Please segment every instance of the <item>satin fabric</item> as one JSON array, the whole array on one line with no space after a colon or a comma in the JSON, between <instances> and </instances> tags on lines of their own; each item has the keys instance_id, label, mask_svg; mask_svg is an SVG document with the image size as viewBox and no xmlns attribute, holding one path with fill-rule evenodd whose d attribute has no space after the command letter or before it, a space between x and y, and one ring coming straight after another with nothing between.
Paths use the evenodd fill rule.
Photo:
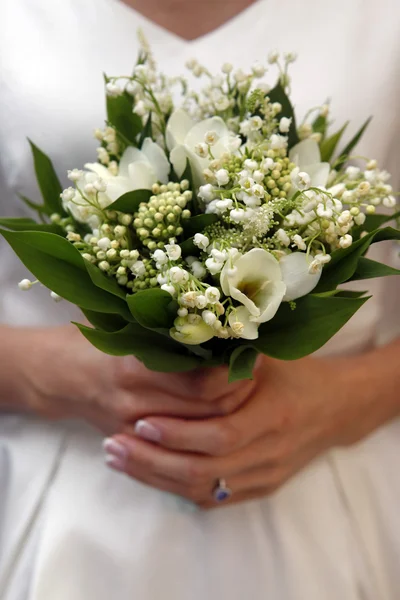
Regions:
<instances>
[{"instance_id":1,"label":"satin fabric","mask_svg":"<svg viewBox=\"0 0 400 600\"><path fill-rule=\"evenodd\" d=\"M395 462L400 450L400 421L394 421L352 448L333 451L318 459L269 498L204 513L186 501L152 489L107 469L103 462L100 434L82 423L47 423L31 417L4 414L0 418L0 600L157 600L245 600L302 600L397 600L400 583L398 560L400 553L400 473ZM299 114L332 96L332 115L338 128L350 118L349 137L371 113L376 115L358 151L376 158L394 174L394 186L399 183L399 81L400 9L396 0L383 0L378 7L370 0L304 1L260 0L224 26L194 42L186 42L156 26L116 0L14 0L3 7L0 43L0 212L12 215L25 215L16 192L38 200L26 135L51 155L59 174L94 158L95 142L89 140L90 130L104 122L102 71L116 75L130 72L137 50L135 30L140 25L150 40L161 67L171 74L181 72L181 65L193 55L211 68L228 60L246 68L255 60L264 60L269 49L298 50L301 59L293 67L293 93ZM358 289L371 289L375 296L322 353L326 354L350 353L382 343L400 333L399 312L396 308L397 281L362 282ZM45 289L21 295L14 284L28 274L11 252L1 243L0 280L0 317L3 322L20 325L61 323L77 316L73 306L52 304ZM381 245L374 255L395 265L399 254L392 245Z\"/></svg>"}]
</instances>

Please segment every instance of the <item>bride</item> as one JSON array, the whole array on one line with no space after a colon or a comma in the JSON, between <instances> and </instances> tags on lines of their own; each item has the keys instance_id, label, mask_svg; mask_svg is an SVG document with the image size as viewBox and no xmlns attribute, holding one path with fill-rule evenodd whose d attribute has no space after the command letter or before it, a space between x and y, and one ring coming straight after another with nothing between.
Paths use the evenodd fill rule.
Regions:
<instances>
[{"instance_id":1,"label":"bride","mask_svg":"<svg viewBox=\"0 0 400 600\"><path fill-rule=\"evenodd\" d=\"M289 363L266 359L258 363L255 380L227 387L226 370L182 375L150 374L132 358L119 359L100 354L67 321L80 318L70 306L52 304L45 289L22 295L15 285L28 274L2 243L0 269L0 592L1 600L330 600L395 600L399 598L400 514L400 472L396 458L400 453L399 350L398 279L363 282L375 295L319 356ZM58 174L90 160L97 142L88 142L88 132L104 122L102 71L115 75L130 72L137 52L136 29L143 28L161 68L172 76L193 56L215 71L224 61L247 67L257 60L264 62L270 49L296 50L300 58L293 71L293 94L298 114L332 96L332 116L339 124L349 117L355 130L371 113L375 116L359 152L372 156L394 174L393 188L399 188L400 118L398 113L400 8L396 0L339 0L335 2L272 0L124 0L14 0L2 6L0 125L0 213L16 216L22 212L17 193L35 200L37 193L26 135L53 157ZM395 265L399 248L381 244L379 258ZM217 485L233 490L230 498L214 495Z\"/></svg>"}]
</instances>

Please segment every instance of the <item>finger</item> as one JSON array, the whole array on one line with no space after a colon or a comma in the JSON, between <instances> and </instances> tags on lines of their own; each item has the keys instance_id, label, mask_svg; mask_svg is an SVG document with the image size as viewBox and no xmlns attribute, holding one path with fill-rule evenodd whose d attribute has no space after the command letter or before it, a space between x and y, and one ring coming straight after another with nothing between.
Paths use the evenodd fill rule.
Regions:
<instances>
[{"instance_id":1,"label":"finger","mask_svg":"<svg viewBox=\"0 0 400 600\"><path fill-rule=\"evenodd\" d=\"M270 410L264 398L257 394L253 399L239 407L238 411L226 416L194 421L161 417L147 417L136 424L136 433L144 439L160 443L166 447L178 450L197 452L217 456L225 456L241 449L263 436L276 433L280 428L280 423L277 411Z\"/></svg>"}]
</instances>

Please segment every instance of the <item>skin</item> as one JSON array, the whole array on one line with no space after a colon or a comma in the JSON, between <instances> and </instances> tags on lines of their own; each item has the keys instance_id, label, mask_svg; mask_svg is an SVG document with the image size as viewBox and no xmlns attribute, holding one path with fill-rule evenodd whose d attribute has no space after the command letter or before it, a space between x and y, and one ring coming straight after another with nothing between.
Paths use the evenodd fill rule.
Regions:
<instances>
[{"instance_id":1,"label":"skin","mask_svg":"<svg viewBox=\"0 0 400 600\"><path fill-rule=\"evenodd\" d=\"M228 386L226 369L178 375L151 374L134 359L109 357L95 350L73 326L54 328L22 329L0 326L0 409L31 413L53 421L72 417L86 420L110 437L106 444L109 466L152 486L186 497L205 508L215 507L211 493L217 479L224 476L234 493L230 503L271 494L311 461L331 448L353 444L397 416L400 412L398 360L400 341L357 357L323 360L312 358L286 363L264 358L258 362L254 380ZM127 4L178 35L190 39L203 35L250 5L249 0L213 1L211 11L209 3L192 0L125 0ZM152 427L149 442L149 429L144 423Z\"/></svg>"}]
</instances>

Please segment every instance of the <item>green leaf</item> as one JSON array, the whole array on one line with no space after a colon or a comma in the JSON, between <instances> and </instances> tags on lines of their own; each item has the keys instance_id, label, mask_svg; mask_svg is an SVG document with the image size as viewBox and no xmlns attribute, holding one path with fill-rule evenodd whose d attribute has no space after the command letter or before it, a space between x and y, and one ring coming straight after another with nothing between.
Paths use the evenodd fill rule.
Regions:
<instances>
[{"instance_id":1,"label":"green leaf","mask_svg":"<svg viewBox=\"0 0 400 600\"><path fill-rule=\"evenodd\" d=\"M190 256L198 256L200 252L200 249L196 246L195 245L193 241L194 237L191 237L179 244L181 248L183 257Z\"/></svg>"},{"instance_id":2,"label":"green leaf","mask_svg":"<svg viewBox=\"0 0 400 600\"><path fill-rule=\"evenodd\" d=\"M112 211L117 211L134 215L134 213L138 210L140 203L145 202L146 204L149 200L152 194L151 190L143 189L140 189L128 192L119 197L117 200L107 207L107 210Z\"/></svg>"},{"instance_id":3,"label":"green leaf","mask_svg":"<svg viewBox=\"0 0 400 600\"><path fill-rule=\"evenodd\" d=\"M231 354L229 362L229 377L228 379L229 383L244 379L253 379L253 372L256 360L259 353L256 349L248 345L243 345L237 347Z\"/></svg>"},{"instance_id":4,"label":"green leaf","mask_svg":"<svg viewBox=\"0 0 400 600\"><path fill-rule=\"evenodd\" d=\"M341 167L346 161L350 155L352 151L358 143L368 126L372 118L373 117L369 117L356 134L346 146L336 161L334 167L337 169Z\"/></svg>"},{"instance_id":5,"label":"green leaf","mask_svg":"<svg viewBox=\"0 0 400 600\"><path fill-rule=\"evenodd\" d=\"M190 218L184 222L183 226L185 235L193 236L197 233L201 232L207 227L218 221L219 219L218 215L214 214L202 214Z\"/></svg>"},{"instance_id":6,"label":"green leaf","mask_svg":"<svg viewBox=\"0 0 400 600\"><path fill-rule=\"evenodd\" d=\"M150 138L152 138L152 113L150 112L148 116L147 120L141 132L139 140L139 145L138 143L139 148L141 148L145 139L149 137Z\"/></svg>"},{"instance_id":7,"label":"green leaf","mask_svg":"<svg viewBox=\"0 0 400 600\"><path fill-rule=\"evenodd\" d=\"M170 305L174 302L172 296L167 292L159 288L150 288L152 289L143 290L127 296L127 300L128 306L133 316L137 322L145 328L158 330L160 329L169 330L173 323L174 317L169 309Z\"/></svg>"},{"instance_id":8,"label":"green leaf","mask_svg":"<svg viewBox=\"0 0 400 600\"><path fill-rule=\"evenodd\" d=\"M65 239L52 233L34 232L13 232L0 230L0 234L6 239L26 267L41 283L67 300L85 309L107 313L115 313L131 319L130 314L124 301L105 291L95 285L86 269L86 262L72 244Z\"/></svg>"},{"instance_id":9,"label":"green leaf","mask_svg":"<svg viewBox=\"0 0 400 600\"><path fill-rule=\"evenodd\" d=\"M125 301L126 299L126 293L123 288L119 285L114 277L108 276L104 273L96 266L83 258L85 267L92 281L95 286L116 296L120 298Z\"/></svg>"},{"instance_id":10,"label":"green leaf","mask_svg":"<svg viewBox=\"0 0 400 600\"><path fill-rule=\"evenodd\" d=\"M288 147L289 149L300 141L297 132L295 116L293 108L291 103L285 91L280 82L266 95L269 97L271 103L279 102L282 106L282 110L279 114L279 118L284 117L290 118L292 119L288 135Z\"/></svg>"},{"instance_id":11,"label":"green leaf","mask_svg":"<svg viewBox=\"0 0 400 600\"><path fill-rule=\"evenodd\" d=\"M122 329L128 325L127 321L120 316L115 314L97 312L84 309L81 309L84 315L89 322L97 329L107 332L113 332L118 331Z\"/></svg>"},{"instance_id":12,"label":"green leaf","mask_svg":"<svg viewBox=\"0 0 400 600\"><path fill-rule=\"evenodd\" d=\"M65 235L64 230L59 226L55 224L44 224L38 223L32 219L28 218L0 218L0 226L2 226L13 231L39 231L55 233L55 234L63 236Z\"/></svg>"},{"instance_id":13,"label":"green leaf","mask_svg":"<svg viewBox=\"0 0 400 600\"><path fill-rule=\"evenodd\" d=\"M380 277L384 277L394 275L400 275L400 270L391 267L373 260L363 257L359 258L356 270L350 279L350 281L367 279Z\"/></svg>"},{"instance_id":14,"label":"green leaf","mask_svg":"<svg viewBox=\"0 0 400 600\"><path fill-rule=\"evenodd\" d=\"M317 133L321 133L324 137L326 132L328 124L327 118L324 116L320 115L313 121L312 126L313 132Z\"/></svg>"},{"instance_id":15,"label":"green leaf","mask_svg":"<svg viewBox=\"0 0 400 600\"><path fill-rule=\"evenodd\" d=\"M201 365L200 360L193 356L188 356L184 348L181 349L179 345L171 340L143 328L137 324L130 324L120 331L114 332L105 332L89 328L83 325L75 323L89 342L104 353L119 356L134 355L151 370L163 372L182 372L192 370Z\"/></svg>"},{"instance_id":16,"label":"green leaf","mask_svg":"<svg viewBox=\"0 0 400 600\"><path fill-rule=\"evenodd\" d=\"M274 318L260 327L259 332L259 338L253 342L253 346L259 351L271 357L284 360L295 360L310 355L320 348L343 327L346 323L369 298L321 297L314 295L309 295L296 300L296 309L292 311L288 303L282 303L278 312Z\"/></svg>"},{"instance_id":17,"label":"green leaf","mask_svg":"<svg viewBox=\"0 0 400 600\"><path fill-rule=\"evenodd\" d=\"M22 194L18 194L18 197L30 208L40 214L45 210L45 205L43 204L40 205L35 203Z\"/></svg>"},{"instance_id":18,"label":"green leaf","mask_svg":"<svg viewBox=\"0 0 400 600\"><path fill-rule=\"evenodd\" d=\"M350 122L346 122L340 130L328 138L323 141L320 145L321 157L321 161L325 162L329 162L331 159L342 136L349 123Z\"/></svg>"},{"instance_id":19,"label":"green leaf","mask_svg":"<svg viewBox=\"0 0 400 600\"><path fill-rule=\"evenodd\" d=\"M55 171L52 163L48 156L41 151L33 142L29 140L33 156L36 176L40 190L44 200L44 207L43 211L50 215L54 213L65 215L60 196L62 188Z\"/></svg>"},{"instance_id":20,"label":"green leaf","mask_svg":"<svg viewBox=\"0 0 400 600\"><path fill-rule=\"evenodd\" d=\"M361 233L365 231L371 232L379 228L386 223L393 221L400 217L400 211L392 215L382 214L378 214L366 215L366 219L363 225L357 227L352 231L353 238L358 238Z\"/></svg>"},{"instance_id":21,"label":"green leaf","mask_svg":"<svg viewBox=\"0 0 400 600\"><path fill-rule=\"evenodd\" d=\"M186 166L181 178L178 179L181 181L185 179L189 181L189 188L193 194L192 199L188 207L191 209L192 214L197 215L201 212L198 201L196 193L196 186L194 185L194 181L193 174L189 160L187 158Z\"/></svg>"},{"instance_id":22,"label":"green leaf","mask_svg":"<svg viewBox=\"0 0 400 600\"><path fill-rule=\"evenodd\" d=\"M115 127L118 132L132 145L137 146L137 137L141 132L143 128L142 121L138 114L133 113L133 99L129 94L125 93L117 97L107 96L107 108L108 122Z\"/></svg>"},{"instance_id":23,"label":"green leaf","mask_svg":"<svg viewBox=\"0 0 400 600\"><path fill-rule=\"evenodd\" d=\"M314 290L314 293L319 293L331 290L337 287L338 285L351 279L357 268L358 262L360 257L365 254L371 244L380 241L400 239L400 231L387 227L382 229L378 229L355 241L349 248L336 250L332 255L332 260L323 269L322 276L318 285Z\"/></svg>"}]
</instances>

